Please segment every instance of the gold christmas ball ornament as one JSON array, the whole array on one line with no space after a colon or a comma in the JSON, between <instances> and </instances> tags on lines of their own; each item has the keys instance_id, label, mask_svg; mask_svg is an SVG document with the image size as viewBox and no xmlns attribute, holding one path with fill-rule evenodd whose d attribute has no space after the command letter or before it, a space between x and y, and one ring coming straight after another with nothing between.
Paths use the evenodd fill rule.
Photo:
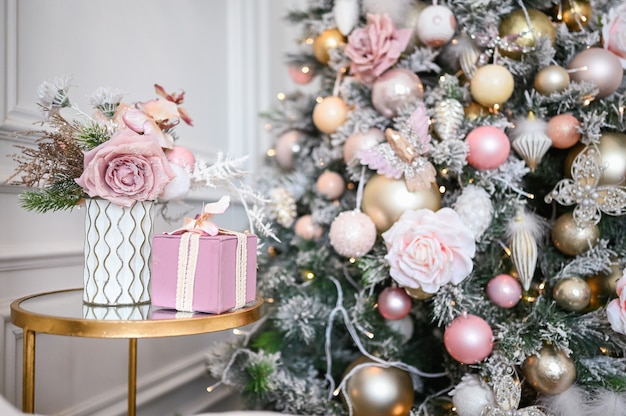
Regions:
<instances>
[{"instance_id":1,"label":"gold christmas ball ornament","mask_svg":"<svg viewBox=\"0 0 626 416\"><path fill-rule=\"evenodd\" d=\"M588 306L591 298L591 288L585 280L577 276L563 278L556 283L553 289L553 297L558 305L562 308L568 311L582 311Z\"/></svg>"},{"instance_id":2,"label":"gold christmas ball ornament","mask_svg":"<svg viewBox=\"0 0 626 416\"><path fill-rule=\"evenodd\" d=\"M523 373L527 381L536 391L546 394L558 394L563 392L569 388L574 382L576 378L576 370L573 361L560 350L549 346L545 346L535 355L526 358L522 366Z\"/></svg>"},{"instance_id":3,"label":"gold christmas ball ornament","mask_svg":"<svg viewBox=\"0 0 626 416\"><path fill-rule=\"evenodd\" d=\"M623 269L620 263L611 264L611 271L608 275L605 280L605 289L608 295L612 297L616 297L617 295L616 291L617 287L617 282L622 278L623 274Z\"/></svg>"},{"instance_id":4,"label":"gold christmas ball ornament","mask_svg":"<svg viewBox=\"0 0 626 416\"><path fill-rule=\"evenodd\" d=\"M547 96L553 93L562 91L568 87L570 82L570 77L565 68L557 65L550 65L543 68L535 75L534 82L534 88L542 95Z\"/></svg>"},{"instance_id":5,"label":"gold christmas ball ornament","mask_svg":"<svg viewBox=\"0 0 626 416\"><path fill-rule=\"evenodd\" d=\"M554 8L554 16L557 21L565 23L567 27L570 31L582 31L587 25L592 16L592 7L589 1L585 0L562 0L560 4L557 4Z\"/></svg>"},{"instance_id":6,"label":"gold christmas ball ornament","mask_svg":"<svg viewBox=\"0 0 626 416\"><path fill-rule=\"evenodd\" d=\"M329 96L316 104L312 116L314 125L322 132L328 134L332 134L347 120L349 109L346 103L339 97L333 96Z\"/></svg>"},{"instance_id":7,"label":"gold christmas ball ornament","mask_svg":"<svg viewBox=\"0 0 626 416\"><path fill-rule=\"evenodd\" d=\"M605 306L610 297L611 293L608 292L606 285L606 274L598 274L594 275L585 277L585 280L589 286L591 291L591 297L588 306L581 312L586 313L596 310L601 307Z\"/></svg>"},{"instance_id":8,"label":"gold christmas ball ornament","mask_svg":"<svg viewBox=\"0 0 626 416\"><path fill-rule=\"evenodd\" d=\"M500 105L507 101L511 96L514 90L514 78L508 69L502 65L494 64L488 64L478 68L470 83L470 92L475 101L486 107L492 107L496 105Z\"/></svg>"},{"instance_id":9,"label":"gold christmas ball ornament","mask_svg":"<svg viewBox=\"0 0 626 416\"><path fill-rule=\"evenodd\" d=\"M404 180L389 178L383 175L375 174L368 180L363 190L363 196L361 210L370 217L376 226L378 232L381 233L390 228L400 217L404 211L425 208L437 211L441 206L441 195L436 184L427 189L414 192L409 191Z\"/></svg>"},{"instance_id":10,"label":"gold christmas ball ornament","mask_svg":"<svg viewBox=\"0 0 626 416\"><path fill-rule=\"evenodd\" d=\"M615 132L603 132L597 146L600 153L600 164L603 168L598 185L610 185L623 184L626 178L626 134ZM584 149L584 145L578 144L572 148L565 161L565 176L571 177L571 166L576 156Z\"/></svg>"},{"instance_id":11,"label":"gold christmas ball ornament","mask_svg":"<svg viewBox=\"0 0 626 416\"><path fill-rule=\"evenodd\" d=\"M372 365L363 366L354 372L346 382L345 389L341 392L344 403L349 400L352 407L354 416L405 416L409 414L414 402L414 392L411 378L409 373L394 367L381 367L366 357L361 357L351 363L344 374L344 377L349 375L352 370L361 364L371 363Z\"/></svg>"},{"instance_id":12,"label":"gold christmas ball ornament","mask_svg":"<svg viewBox=\"0 0 626 416\"><path fill-rule=\"evenodd\" d=\"M323 64L327 64L330 60L330 56L329 51L338 47L346 42L345 37L338 29L334 28L332 29L328 29L324 31L314 39L313 46L313 53L317 60Z\"/></svg>"},{"instance_id":13,"label":"gold christmas ball ornament","mask_svg":"<svg viewBox=\"0 0 626 416\"><path fill-rule=\"evenodd\" d=\"M464 107L464 113L466 118L470 121L472 121L480 117L485 117L489 115L489 109L475 101L471 101L469 104Z\"/></svg>"},{"instance_id":14,"label":"gold christmas ball ornament","mask_svg":"<svg viewBox=\"0 0 626 416\"><path fill-rule=\"evenodd\" d=\"M575 256L585 252L597 244L600 236L600 231L598 225L592 225L584 227L579 227L573 217L572 213L568 212L560 216L555 222L552 227L551 234L552 241L558 250L567 255L571 256Z\"/></svg>"},{"instance_id":15,"label":"gold christmas ball ornament","mask_svg":"<svg viewBox=\"0 0 626 416\"><path fill-rule=\"evenodd\" d=\"M505 17L501 22L499 28L499 34L502 39L499 49L502 54L513 59L520 59L523 54L533 49L537 39L544 36L548 36L553 46L555 45L556 33L553 23L549 17L541 11L534 9L518 9ZM526 19L526 11L528 14L529 20Z\"/></svg>"},{"instance_id":16,"label":"gold christmas ball ornament","mask_svg":"<svg viewBox=\"0 0 626 416\"><path fill-rule=\"evenodd\" d=\"M404 289L407 294L412 298L418 300L426 300L434 296L436 294L427 292L420 288L411 288L405 287Z\"/></svg>"}]
</instances>

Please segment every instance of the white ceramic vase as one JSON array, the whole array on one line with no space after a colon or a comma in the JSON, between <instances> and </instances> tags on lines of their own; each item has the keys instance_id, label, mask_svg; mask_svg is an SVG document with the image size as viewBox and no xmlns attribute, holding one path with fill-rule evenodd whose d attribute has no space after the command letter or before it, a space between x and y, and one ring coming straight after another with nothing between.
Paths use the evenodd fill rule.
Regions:
<instances>
[{"instance_id":1,"label":"white ceramic vase","mask_svg":"<svg viewBox=\"0 0 626 416\"><path fill-rule=\"evenodd\" d=\"M151 249L153 231L154 201L142 201L134 203L131 207L123 207L103 199L86 199L85 232L84 252L85 257L83 302L90 305L114 306L146 304L150 302L149 288Z\"/></svg>"}]
</instances>

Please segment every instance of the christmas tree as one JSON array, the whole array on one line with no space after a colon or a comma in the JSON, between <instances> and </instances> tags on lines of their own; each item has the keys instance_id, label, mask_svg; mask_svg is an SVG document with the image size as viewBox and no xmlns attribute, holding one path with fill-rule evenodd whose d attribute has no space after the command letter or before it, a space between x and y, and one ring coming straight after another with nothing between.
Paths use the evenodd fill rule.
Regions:
<instances>
[{"instance_id":1,"label":"christmas tree","mask_svg":"<svg viewBox=\"0 0 626 416\"><path fill-rule=\"evenodd\" d=\"M286 62L293 81L304 86L283 96L265 117L275 140L257 185L267 196L278 241L266 240L259 258L258 291L267 301L263 320L240 338L212 347L209 371L223 383L240 389L251 407L314 415L626 415L626 278L622 278L626 257L626 130L623 74L626 67L626 4L621 0L454 0L439 4L410 0L310 0L304 10L291 11L286 16L302 33Z\"/></svg>"}]
</instances>

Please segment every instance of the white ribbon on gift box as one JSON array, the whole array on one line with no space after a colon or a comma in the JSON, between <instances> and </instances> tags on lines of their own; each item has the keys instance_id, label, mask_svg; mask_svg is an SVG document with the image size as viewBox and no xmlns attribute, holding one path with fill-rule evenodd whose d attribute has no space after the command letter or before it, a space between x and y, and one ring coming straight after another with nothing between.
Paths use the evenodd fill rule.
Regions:
<instances>
[{"instance_id":1,"label":"white ribbon on gift box","mask_svg":"<svg viewBox=\"0 0 626 416\"><path fill-rule=\"evenodd\" d=\"M199 249L200 234L190 232L186 232L181 235L179 247L177 273L176 310L184 312L193 312L193 305L195 278ZM237 237L236 258L236 274L235 307L232 309L239 309L246 304L247 247L247 234L221 229L220 233L229 235L233 235Z\"/></svg>"}]
</instances>

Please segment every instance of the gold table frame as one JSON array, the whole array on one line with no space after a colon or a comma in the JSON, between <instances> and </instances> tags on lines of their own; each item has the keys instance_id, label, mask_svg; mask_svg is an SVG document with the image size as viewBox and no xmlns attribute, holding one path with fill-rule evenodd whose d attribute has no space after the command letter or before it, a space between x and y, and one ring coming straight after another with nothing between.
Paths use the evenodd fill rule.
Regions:
<instances>
[{"instance_id":1,"label":"gold table frame","mask_svg":"<svg viewBox=\"0 0 626 416\"><path fill-rule=\"evenodd\" d=\"M23 329L23 351L22 410L27 413L34 413L35 401L35 333L42 333L69 336L95 338L118 338L129 339L128 386L128 416L135 416L136 412L137 343L137 338L154 338L203 334L240 327L254 322L260 319L263 299L258 296L255 302L239 310L222 314L189 314L185 316L175 315L171 318L165 318L138 320L110 320L79 318L54 314L54 311L36 312L28 309L27 302L35 300L52 300L59 297L71 295L79 299L82 306L82 288L42 293L26 296L11 302L11 323Z\"/></svg>"}]
</instances>

